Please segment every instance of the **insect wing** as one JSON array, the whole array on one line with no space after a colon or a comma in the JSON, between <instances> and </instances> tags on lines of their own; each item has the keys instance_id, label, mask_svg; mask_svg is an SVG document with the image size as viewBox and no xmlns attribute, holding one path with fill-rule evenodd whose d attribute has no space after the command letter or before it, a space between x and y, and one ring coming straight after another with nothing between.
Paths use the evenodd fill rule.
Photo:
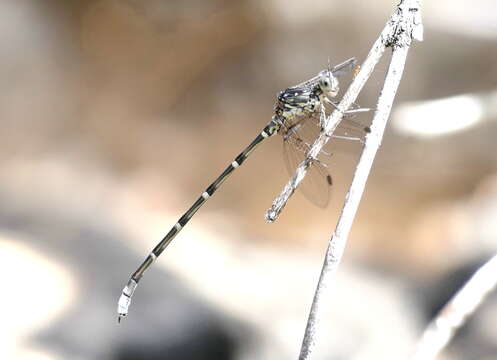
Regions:
<instances>
[{"instance_id":1,"label":"insect wing","mask_svg":"<svg viewBox=\"0 0 497 360\"><path fill-rule=\"evenodd\" d=\"M342 63L335 66L331 69L331 73L332 72L334 76L339 77L351 72L357 64L357 60L354 58L350 58Z\"/></svg>"},{"instance_id":2,"label":"insect wing","mask_svg":"<svg viewBox=\"0 0 497 360\"><path fill-rule=\"evenodd\" d=\"M338 136L346 138L359 139L362 141L365 141L366 136L370 131L369 126L364 124L359 120L352 119L348 118L344 118L337 127L333 133L334 136Z\"/></svg>"},{"instance_id":3,"label":"insect wing","mask_svg":"<svg viewBox=\"0 0 497 360\"><path fill-rule=\"evenodd\" d=\"M319 73L319 74L312 78L308 80L293 86L290 88L307 88L311 89L318 84L320 77L321 79L321 75L325 70L324 70Z\"/></svg>"},{"instance_id":4,"label":"insect wing","mask_svg":"<svg viewBox=\"0 0 497 360\"><path fill-rule=\"evenodd\" d=\"M355 58L351 58L335 66L331 70L331 71L335 77L339 77L344 75L352 71L357 63L357 61ZM317 85L323 73L330 71L327 69L320 72L312 78L303 82L293 86L290 88L312 88Z\"/></svg>"},{"instance_id":5,"label":"insect wing","mask_svg":"<svg viewBox=\"0 0 497 360\"><path fill-rule=\"evenodd\" d=\"M297 166L305 160L308 151L313 142L318 136L320 129L318 116L301 117L289 127L284 128L282 134L284 138L284 152L285 164L290 175L293 175ZM332 179L326 167L319 160L310 165L306 175L300 184L299 188L303 195L312 203L321 208L325 208L329 202L332 184Z\"/></svg>"}]
</instances>

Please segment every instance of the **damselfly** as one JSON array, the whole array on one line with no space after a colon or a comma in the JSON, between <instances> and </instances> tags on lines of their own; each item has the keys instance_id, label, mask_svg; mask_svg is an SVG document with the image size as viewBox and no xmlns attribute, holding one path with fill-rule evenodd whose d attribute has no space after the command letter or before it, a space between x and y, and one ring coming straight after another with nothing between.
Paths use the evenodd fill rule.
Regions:
<instances>
[{"instance_id":1,"label":"damselfly","mask_svg":"<svg viewBox=\"0 0 497 360\"><path fill-rule=\"evenodd\" d=\"M317 137L321 124L319 119L325 110L325 103L335 105L332 100L339 93L339 83L337 77L351 71L357 62L352 58L336 66L322 71L316 76L309 80L284 90L277 95L277 101L274 109L275 113L272 119L262 131L235 159L199 197L155 247L131 277L123 290L118 303L118 320L127 315L132 296L139 281L145 272L198 210L214 193L235 169L239 167L263 140L278 133L282 135L284 142L284 150L287 167L292 171L305 156L313 137ZM315 161L312 165L309 180L303 183L302 189L307 198L321 207L327 206L329 189L332 185L332 179L325 166L319 161ZM318 189L312 191L306 184L312 185L313 181ZM348 110L348 113L362 110ZM308 136L304 136L309 132Z\"/></svg>"}]
</instances>

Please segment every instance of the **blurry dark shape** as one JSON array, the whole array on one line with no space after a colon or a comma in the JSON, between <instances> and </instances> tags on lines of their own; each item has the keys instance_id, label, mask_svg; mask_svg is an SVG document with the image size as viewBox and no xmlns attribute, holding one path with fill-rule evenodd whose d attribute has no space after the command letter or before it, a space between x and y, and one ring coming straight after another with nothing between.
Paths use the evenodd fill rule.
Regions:
<instances>
[{"instance_id":1,"label":"blurry dark shape","mask_svg":"<svg viewBox=\"0 0 497 360\"><path fill-rule=\"evenodd\" d=\"M427 290L427 296L425 310L425 315L428 320L433 318L453 296L489 258L489 256L482 256L462 264L439 279Z\"/></svg>"},{"instance_id":2,"label":"blurry dark shape","mask_svg":"<svg viewBox=\"0 0 497 360\"><path fill-rule=\"evenodd\" d=\"M201 324L188 330L183 337L173 342L169 339L162 338L160 333L152 335L148 334L138 341L134 339L120 347L113 359L118 360L230 360L235 359L237 343L232 335L228 333L226 328L214 323Z\"/></svg>"},{"instance_id":3,"label":"blurry dark shape","mask_svg":"<svg viewBox=\"0 0 497 360\"><path fill-rule=\"evenodd\" d=\"M497 324L496 320L497 300L497 294L491 293L476 310L456 332L451 342L447 348L453 359L487 359L491 358L497 354ZM425 319L428 321L432 320L448 302L466 283L493 255L481 255L460 265L440 278L429 287L425 289Z\"/></svg>"}]
</instances>

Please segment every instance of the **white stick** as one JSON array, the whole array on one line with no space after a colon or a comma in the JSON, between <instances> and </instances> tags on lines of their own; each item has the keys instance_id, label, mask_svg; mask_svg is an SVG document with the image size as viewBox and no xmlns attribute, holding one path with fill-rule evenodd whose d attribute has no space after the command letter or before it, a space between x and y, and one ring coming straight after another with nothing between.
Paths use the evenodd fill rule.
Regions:
<instances>
[{"instance_id":1,"label":"white stick","mask_svg":"<svg viewBox=\"0 0 497 360\"><path fill-rule=\"evenodd\" d=\"M347 239L356 213L377 151L380 145L395 95L401 79L410 44L413 39L422 40L422 25L419 10L420 2L416 0L405 0L400 3L376 42L367 58L361 71L365 71L364 75L372 73L372 69L387 46L393 47L392 59L389 66L384 85L378 100L377 108L372 122L371 133L367 136L364 148L359 161L336 228L330 240L319 281L317 287L310 312L299 358L299 360L309 360L315 346L316 339L319 333L319 322L323 317L325 303L329 305L333 294L332 290L333 280L345 248ZM333 123L333 119L341 119L341 114L334 111L325 129L324 140L321 135L314 144L317 148L309 151L309 156L316 156L324 145L331 135L327 132L337 127ZM339 106L350 106L348 95L354 100L363 85L362 81L355 86L354 81L341 102Z\"/></svg>"},{"instance_id":2,"label":"white stick","mask_svg":"<svg viewBox=\"0 0 497 360\"><path fill-rule=\"evenodd\" d=\"M378 102L378 109L375 114L370 133L367 137L363 151L354 175L350 189L346 197L345 203L335 231L331 238L309 317L300 357L301 360L308 359L312 351L317 330L318 321L322 318L321 306L329 303L331 292L331 284L342 257L351 228L354 219L377 151L380 145L391 107L401 77L408 48L400 48L394 51L384 87ZM323 300L325 296L329 296L327 300Z\"/></svg>"},{"instance_id":3,"label":"white stick","mask_svg":"<svg viewBox=\"0 0 497 360\"><path fill-rule=\"evenodd\" d=\"M497 287L497 255L494 255L488 262L483 265L443 308L435 318L430 323L424 332L420 341L417 346L411 360L428 360L435 359L437 356L450 341L457 330L465 323L468 316L472 314L483 301L488 294Z\"/></svg>"}]
</instances>

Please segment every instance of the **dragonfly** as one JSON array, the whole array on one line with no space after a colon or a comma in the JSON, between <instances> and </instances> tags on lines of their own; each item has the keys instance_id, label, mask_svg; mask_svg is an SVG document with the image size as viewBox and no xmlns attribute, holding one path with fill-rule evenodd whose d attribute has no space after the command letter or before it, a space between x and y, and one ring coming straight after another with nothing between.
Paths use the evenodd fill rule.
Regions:
<instances>
[{"instance_id":1,"label":"dragonfly","mask_svg":"<svg viewBox=\"0 0 497 360\"><path fill-rule=\"evenodd\" d=\"M164 237L153 249L129 279L121 294L118 303L118 322L127 315L132 297L140 280L146 271L157 259L181 230L190 220L199 209L217 190L222 184L237 168L241 166L258 145L264 140L277 134L283 135L284 153L288 170L292 172L302 160L310 147L312 137L316 138L322 125L321 121L325 103L336 106L332 99L338 95L339 89L338 77L353 70L357 62L355 58L350 58L342 63L322 71L312 78L278 93L273 115L271 120L256 137L201 194L191 206L178 220ZM320 161L315 161L308 175L309 181L304 180L302 186L303 193L310 201L321 207L325 207L328 202L329 190L333 183L325 165ZM353 113L364 109L346 110L346 113Z\"/></svg>"}]
</instances>

